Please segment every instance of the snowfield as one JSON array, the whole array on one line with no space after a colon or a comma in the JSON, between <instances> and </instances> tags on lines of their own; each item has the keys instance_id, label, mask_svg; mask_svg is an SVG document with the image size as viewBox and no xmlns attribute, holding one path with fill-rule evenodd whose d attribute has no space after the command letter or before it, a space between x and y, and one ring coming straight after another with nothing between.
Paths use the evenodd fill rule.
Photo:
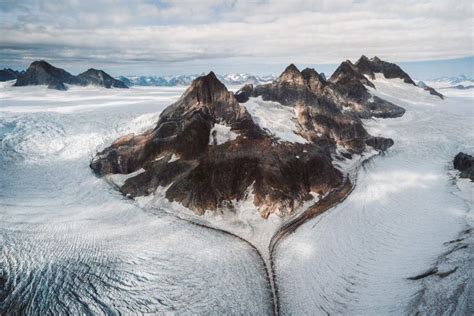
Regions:
<instances>
[{"instance_id":1,"label":"snowfield","mask_svg":"<svg viewBox=\"0 0 474 316\"><path fill-rule=\"evenodd\" d=\"M262 314L271 313L272 303L264 266L255 251L244 242L224 234L188 223L164 212L151 213L142 209L136 202L126 199L105 181L94 176L88 165L93 155L120 136L132 132L140 132L154 125L162 109L179 98L185 88L134 88L126 90L71 87L67 92L54 91L41 87L14 88L4 84L0 92L0 315L21 311L26 314L129 314L165 312L222 314L229 311Z\"/></svg>"},{"instance_id":2,"label":"snowfield","mask_svg":"<svg viewBox=\"0 0 474 316\"><path fill-rule=\"evenodd\" d=\"M259 126L267 130L282 141L305 144L308 141L296 133L297 129L295 119L296 115L292 107L284 106L277 102L265 101L260 97L255 98L251 97L244 105L255 121Z\"/></svg>"},{"instance_id":3,"label":"snowfield","mask_svg":"<svg viewBox=\"0 0 474 316\"><path fill-rule=\"evenodd\" d=\"M194 314L271 314L273 309L272 294L264 264L253 247L241 239L191 222L229 231L251 242L266 257L271 237L283 221L273 214L264 222L253 208L250 187L247 199L236 204L233 211L225 209L199 217L176 203L170 203L159 194L134 201L124 198L110 183L121 184L129 175L110 175L105 181L94 176L89 167L91 157L122 135L141 132L155 125L161 111L179 98L185 87L134 87L128 90L72 87L66 92L49 90L44 87L11 87L11 82L0 84L0 314L16 312L44 314L126 314L167 312ZM365 120L369 134L394 138L395 145L380 157L371 152L352 161L334 162L345 171L358 170L355 189L343 203L304 224L277 245L274 265L281 314L325 314L375 315L396 314L468 314L474 311L473 266L474 184L458 178L451 161L459 151L474 153L474 90L441 90L447 96L444 101L402 81L378 76L372 93L405 108L407 112L402 118ZM245 106L258 123L283 141L307 142L295 133L294 111L277 103L252 98ZM221 144L238 136L226 126L216 123L211 144ZM416 278L435 267L440 274ZM356 168L362 160L372 156L361 168ZM320 198L315 196L302 210Z\"/></svg>"},{"instance_id":4,"label":"snowfield","mask_svg":"<svg viewBox=\"0 0 474 316\"><path fill-rule=\"evenodd\" d=\"M450 90L445 101L430 95L419 88L405 84L400 80L388 80L379 76L374 82L376 88L371 92L407 109L403 117L395 119L376 119L365 121L369 133L393 138L396 144L383 156L369 161L359 172L355 190L343 203L305 224L281 243L277 250L276 267L282 314L337 314L360 315L415 314L419 310L429 315L438 314L462 315L472 313L474 298L472 274L474 267L473 238L461 237L474 223L472 208L474 184L464 182L464 195L460 196L456 178L450 174L453 157L460 151L474 153L474 107L472 94ZM469 246L453 251L459 259L437 267L441 273L448 272L458 265L459 270L445 277L433 276L417 280L408 280L434 268L442 255L452 250L457 245L449 242L460 238Z\"/></svg>"}]
</instances>

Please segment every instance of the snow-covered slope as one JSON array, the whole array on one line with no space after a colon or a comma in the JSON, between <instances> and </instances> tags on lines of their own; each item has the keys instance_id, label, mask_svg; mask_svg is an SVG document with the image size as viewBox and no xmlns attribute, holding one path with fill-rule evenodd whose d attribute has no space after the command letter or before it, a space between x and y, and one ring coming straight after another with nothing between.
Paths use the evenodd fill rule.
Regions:
<instances>
[{"instance_id":1,"label":"snow-covered slope","mask_svg":"<svg viewBox=\"0 0 474 316\"><path fill-rule=\"evenodd\" d=\"M251 98L244 105L259 126L267 130L282 141L286 141L294 143L307 143L307 140L301 136L297 134L296 121L294 107L284 106L277 102L265 101L260 97L255 98Z\"/></svg>"},{"instance_id":2,"label":"snow-covered slope","mask_svg":"<svg viewBox=\"0 0 474 316\"><path fill-rule=\"evenodd\" d=\"M26 87L12 88L5 84L0 89L0 314L86 314L140 314L145 313L214 314L235 313L270 314L272 305L263 264L253 249L243 242L227 235L191 224L159 211L145 211L134 201L125 199L105 182L95 177L89 167L91 155L120 135L130 132L139 132L154 125L160 111L179 97L183 88L134 88L126 90L112 90L72 87L68 92L49 90L44 87Z\"/></svg>"},{"instance_id":3,"label":"snow-covered slope","mask_svg":"<svg viewBox=\"0 0 474 316\"><path fill-rule=\"evenodd\" d=\"M277 251L276 265L282 313L287 314L341 314L360 315L415 314L418 310L430 315L443 313L461 315L472 313L473 289L472 271L473 267L472 237L463 242L469 246L454 251L458 260L446 260L438 267L440 274L416 280L409 280L435 267L443 254L453 250L452 240L456 240L468 229L474 225L472 202L474 195L474 183L464 189L470 192L460 197L455 177L451 175L453 157L458 151L474 152L474 131L472 127L474 116L473 94L466 91L451 91L444 101L398 79L388 80L379 76L374 82L376 89L370 90L376 95L404 107L407 111L403 117L389 120L374 119L365 122L370 133L392 137L396 142L386 155L367 163L360 171L354 192L340 205L305 224L283 241ZM459 270L447 276L443 275L459 265Z\"/></svg>"},{"instance_id":4,"label":"snow-covered slope","mask_svg":"<svg viewBox=\"0 0 474 316\"><path fill-rule=\"evenodd\" d=\"M151 313L272 314L272 303L265 268L252 247L237 238L183 221L169 215L173 204L163 200L162 209L146 206L157 204L146 200L127 200L103 181L95 177L88 166L91 156L121 135L140 132L156 123L160 111L179 97L185 87L134 87L128 90L71 87L67 92L48 90L44 87L11 88L11 82L0 84L0 286L0 313L22 309L25 313L124 314ZM359 171L355 190L343 203L301 226L276 248L275 272L282 314L353 314L358 315L413 314L419 311L429 314L470 314L468 302L472 302L472 233L466 233L473 225L473 183L458 180L452 168L452 160L457 151L474 152L474 133L471 127L474 116L472 90L446 90L444 101L400 80L377 77L372 93L407 108L402 118L365 120L365 124L372 135L391 137L396 143L386 154L369 161ZM250 192L248 198L237 203L234 210L220 210L219 216L201 216L202 223L233 231L253 241L260 250L264 250L273 233L282 223L278 217L271 215L265 224L253 209ZM282 139L296 137L293 124L283 125L282 120L291 120L293 113L280 108L279 104L253 99L246 107L261 123ZM223 125L216 128L216 142L223 142L235 136ZM411 280L436 266L440 274Z\"/></svg>"}]
</instances>

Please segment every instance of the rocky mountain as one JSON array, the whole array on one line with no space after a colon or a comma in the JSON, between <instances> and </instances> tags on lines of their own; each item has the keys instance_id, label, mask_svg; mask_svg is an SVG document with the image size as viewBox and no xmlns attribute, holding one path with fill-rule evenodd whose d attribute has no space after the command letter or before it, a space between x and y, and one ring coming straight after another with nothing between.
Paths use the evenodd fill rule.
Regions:
<instances>
[{"instance_id":1,"label":"rocky mountain","mask_svg":"<svg viewBox=\"0 0 474 316\"><path fill-rule=\"evenodd\" d=\"M63 69L55 67L43 60L33 62L25 72L18 75L17 79L14 86L43 85L47 85L49 89L66 90L67 86L64 84L73 85L81 85L79 86L95 85L102 86L108 88L112 87L123 88L127 88L124 84L115 79L114 79L104 72L99 70L91 69L77 76L71 74Z\"/></svg>"},{"instance_id":2,"label":"rocky mountain","mask_svg":"<svg viewBox=\"0 0 474 316\"><path fill-rule=\"evenodd\" d=\"M397 64L387 62L382 60L376 56L370 59L363 55L362 55L359 60L355 63L355 67L359 70L359 72L370 77L371 79L375 79L375 73L381 73L388 79L399 78L405 80L403 81L410 84L417 85L415 83L406 72L404 72Z\"/></svg>"},{"instance_id":3,"label":"rocky mountain","mask_svg":"<svg viewBox=\"0 0 474 316\"><path fill-rule=\"evenodd\" d=\"M50 88L54 89L59 88L63 91L65 88L64 83L69 84L80 84L80 81L77 77L62 69L55 67L43 60L39 61L36 61L31 64L24 74L19 75L14 85L15 86L42 85L46 85Z\"/></svg>"},{"instance_id":4,"label":"rocky mountain","mask_svg":"<svg viewBox=\"0 0 474 316\"><path fill-rule=\"evenodd\" d=\"M129 86L187 86L191 84L193 80L200 76L198 75L177 75L175 76L120 76L117 78ZM224 75L215 75L219 80L226 85L258 84L268 82L273 80L274 76L259 76L247 74L228 74Z\"/></svg>"},{"instance_id":5,"label":"rocky mountain","mask_svg":"<svg viewBox=\"0 0 474 316\"><path fill-rule=\"evenodd\" d=\"M15 80L21 72L9 68L5 68L5 69L0 70L0 82L6 81Z\"/></svg>"},{"instance_id":6,"label":"rocky mountain","mask_svg":"<svg viewBox=\"0 0 474 316\"><path fill-rule=\"evenodd\" d=\"M103 71L91 68L77 76L80 80L82 85L92 85L101 86L107 88L127 88L127 85L123 82L119 80L115 79Z\"/></svg>"},{"instance_id":7,"label":"rocky mountain","mask_svg":"<svg viewBox=\"0 0 474 316\"><path fill-rule=\"evenodd\" d=\"M242 88L236 95L240 102L244 102L250 97L262 96L264 100L273 100L284 104L294 101L295 98L303 98L302 93L306 95L311 99L318 98L320 103L330 103L335 108L344 113L352 113L360 118L381 117L385 118L390 117L397 117L403 115L405 110L398 106L371 94L367 87L374 88L374 84L358 70L356 66L349 61L344 61L335 71L328 81L313 69L307 68L300 72L294 65L290 65L280 77L272 83L255 87L249 85ZM280 95L268 95L276 91ZM288 83L294 81L294 85Z\"/></svg>"},{"instance_id":8,"label":"rocky mountain","mask_svg":"<svg viewBox=\"0 0 474 316\"><path fill-rule=\"evenodd\" d=\"M310 68L301 72L291 64L279 77L269 84L243 87L249 90L248 97L278 102L293 112L298 133L303 142L292 142L282 140L260 125L233 93L229 92L223 83L212 73L196 78L177 102L167 107L161 114L155 127L139 135L126 135L118 139L109 147L98 153L91 162L91 167L98 176L117 173L130 175L119 190L126 196L135 197L153 194L157 188L162 187L168 200L177 202L199 214L225 206L231 208L234 202L244 199L250 190L253 195L253 203L263 219L272 213L282 216L290 214L304 202L312 199L313 194L321 196L341 185L344 179L342 172L333 166L332 159L343 151L347 157L354 153L362 153L369 145L383 151L394 143L391 139L370 136L357 116L349 112L344 114L336 100L324 95L324 87L330 84Z\"/></svg>"},{"instance_id":9,"label":"rocky mountain","mask_svg":"<svg viewBox=\"0 0 474 316\"><path fill-rule=\"evenodd\" d=\"M460 171L460 177L463 178L468 178L472 181L474 181L474 157L468 154L467 154L460 152L455 157L453 163L454 168Z\"/></svg>"}]
</instances>

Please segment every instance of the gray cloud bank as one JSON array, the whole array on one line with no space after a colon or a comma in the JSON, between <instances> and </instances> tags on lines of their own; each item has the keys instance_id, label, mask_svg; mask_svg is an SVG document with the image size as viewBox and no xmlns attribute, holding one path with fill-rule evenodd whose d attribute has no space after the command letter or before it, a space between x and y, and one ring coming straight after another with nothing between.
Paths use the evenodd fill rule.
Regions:
<instances>
[{"instance_id":1,"label":"gray cloud bank","mask_svg":"<svg viewBox=\"0 0 474 316\"><path fill-rule=\"evenodd\" d=\"M358 1L340 0L270 1L210 0L193 1L151 0L51 0L47 1L19 0L0 0L0 57L2 64L23 65L40 58L59 63L125 65L175 65L176 69L191 63L205 64L220 63L275 64L291 62L307 64L335 63L348 58L354 59L362 54L380 56L389 60L404 61L455 58L473 55L474 18L472 0L448 1L426 1L396 0L385 3L374 0Z\"/></svg>"}]
</instances>

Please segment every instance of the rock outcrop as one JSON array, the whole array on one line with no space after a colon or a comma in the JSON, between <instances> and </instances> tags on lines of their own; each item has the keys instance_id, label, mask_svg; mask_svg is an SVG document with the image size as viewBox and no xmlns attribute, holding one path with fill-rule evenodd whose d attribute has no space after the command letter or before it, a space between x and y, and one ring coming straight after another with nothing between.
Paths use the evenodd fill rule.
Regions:
<instances>
[{"instance_id":1,"label":"rock outcrop","mask_svg":"<svg viewBox=\"0 0 474 316\"><path fill-rule=\"evenodd\" d=\"M14 86L45 85L52 89L62 90L66 90L67 88L65 84L85 86L93 84L108 88L112 87L123 88L127 88L126 85L115 79L114 79L104 72L99 70L90 69L78 76L73 75L63 69L55 67L43 60L33 62L25 72L19 74L15 83Z\"/></svg>"},{"instance_id":2,"label":"rock outcrop","mask_svg":"<svg viewBox=\"0 0 474 316\"><path fill-rule=\"evenodd\" d=\"M460 152L455 157L453 163L454 168L460 171L460 177L464 178L468 178L472 181L474 181L474 157L470 155Z\"/></svg>"},{"instance_id":3,"label":"rock outcrop","mask_svg":"<svg viewBox=\"0 0 474 316\"><path fill-rule=\"evenodd\" d=\"M346 109L352 112L362 118L379 117L383 118L398 117L402 116L406 112L403 108L369 93L368 87L375 89L373 83L350 61L348 60L341 63L329 80L332 83L331 88L334 92L331 94L339 96L341 104L345 105Z\"/></svg>"},{"instance_id":4,"label":"rock outcrop","mask_svg":"<svg viewBox=\"0 0 474 316\"><path fill-rule=\"evenodd\" d=\"M362 55L355 65L359 71L363 74L368 76L372 79L375 79L375 73L381 73L388 79L398 78L403 79L404 82L409 84L416 85L415 83L406 72L404 72L397 64L387 62L382 60L376 56L370 59L363 55Z\"/></svg>"},{"instance_id":5,"label":"rock outcrop","mask_svg":"<svg viewBox=\"0 0 474 316\"><path fill-rule=\"evenodd\" d=\"M307 70L302 73L291 64L274 83L254 87L249 85L239 93L241 100L257 95L267 100L274 100L294 109L300 133L309 142L302 144L280 140L259 126L233 93L229 92L213 73L197 78L176 103L169 106L162 112L155 127L140 135L126 135L118 139L109 147L97 154L90 166L98 176L117 173L132 174L119 189L123 194L130 197L146 196L162 189L168 200L177 202L199 214L225 206L232 209L234 203L246 198L250 189L255 207L264 219L272 213L282 216L288 215L314 195L322 195L343 184L344 176L332 163L332 155L336 154L340 144L347 152L361 153L369 142L377 149L385 149L389 146L380 138L377 142L366 132L358 117L342 113L336 104L315 92L326 81L314 71ZM235 136L221 141L217 141L221 129L230 131Z\"/></svg>"},{"instance_id":6,"label":"rock outcrop","mask_svg":"<svg viewBox=\"0 0 474 316\"><path fill-rule=\"evenodd\" d=\"M408 74L404 71L396 64L387 62L382 60L376 56L370 59L363 55L359 59L354 65L356 71L369 78L373 80L377 73L383 74L384 78L391 79L397 78L402 79L405 83L420 87L431 94L440 98L444 100L444 96L433 88L426 85L424 82L420 81L417 85Z\"/></svg>"},{"instance_id":7,"label":"rock outcrop","mask_svg":"<svg viewBox=\"0 0 474 316\"><path fill-rule=\"evenodd\" d=\"M9 68L5 68L5 69L0 70L0 82L6 81L15 80L21 72L17 71L14 70Z\"/></svg>"},{"instance_id":8,"label":"rock outcrop","mask_svg":"<svg viewBox=\"0 0 474 316\"><path fill-rule=\"evenodd\" d=\"M313 142L327 141L342 146L353 152L360 153L365 149L365 140L368 136L359 119L355 116L343 113L340 103L335 102L342 101L342 97L338 95L329 95L334 93L327 82L313 69L308 68L300 72L297 67L292 64L285 69L285 70L278 78L271 83L253 87L252 92L249 94L250 86L245 87L247 91L242 90L237 93L239 95L244 93L253 97L260 97L266 101L272 101L281 103L282 105L294 107L297 114L296 118L301 129L300 132L306 138Z\"/></svg>"},{"instance_id":9,"label":"rock outcrop","mask_svg":"<svg viewBox=\"0 0 474 316\"><path fill-rule=\"evenodd\" d=\"M429 92L430 94L438 97L442 99L444 99L444 95L440 93L433 88L429 86L427 86L423 88L424 90Z\"/></svg>"}]
</instances>

